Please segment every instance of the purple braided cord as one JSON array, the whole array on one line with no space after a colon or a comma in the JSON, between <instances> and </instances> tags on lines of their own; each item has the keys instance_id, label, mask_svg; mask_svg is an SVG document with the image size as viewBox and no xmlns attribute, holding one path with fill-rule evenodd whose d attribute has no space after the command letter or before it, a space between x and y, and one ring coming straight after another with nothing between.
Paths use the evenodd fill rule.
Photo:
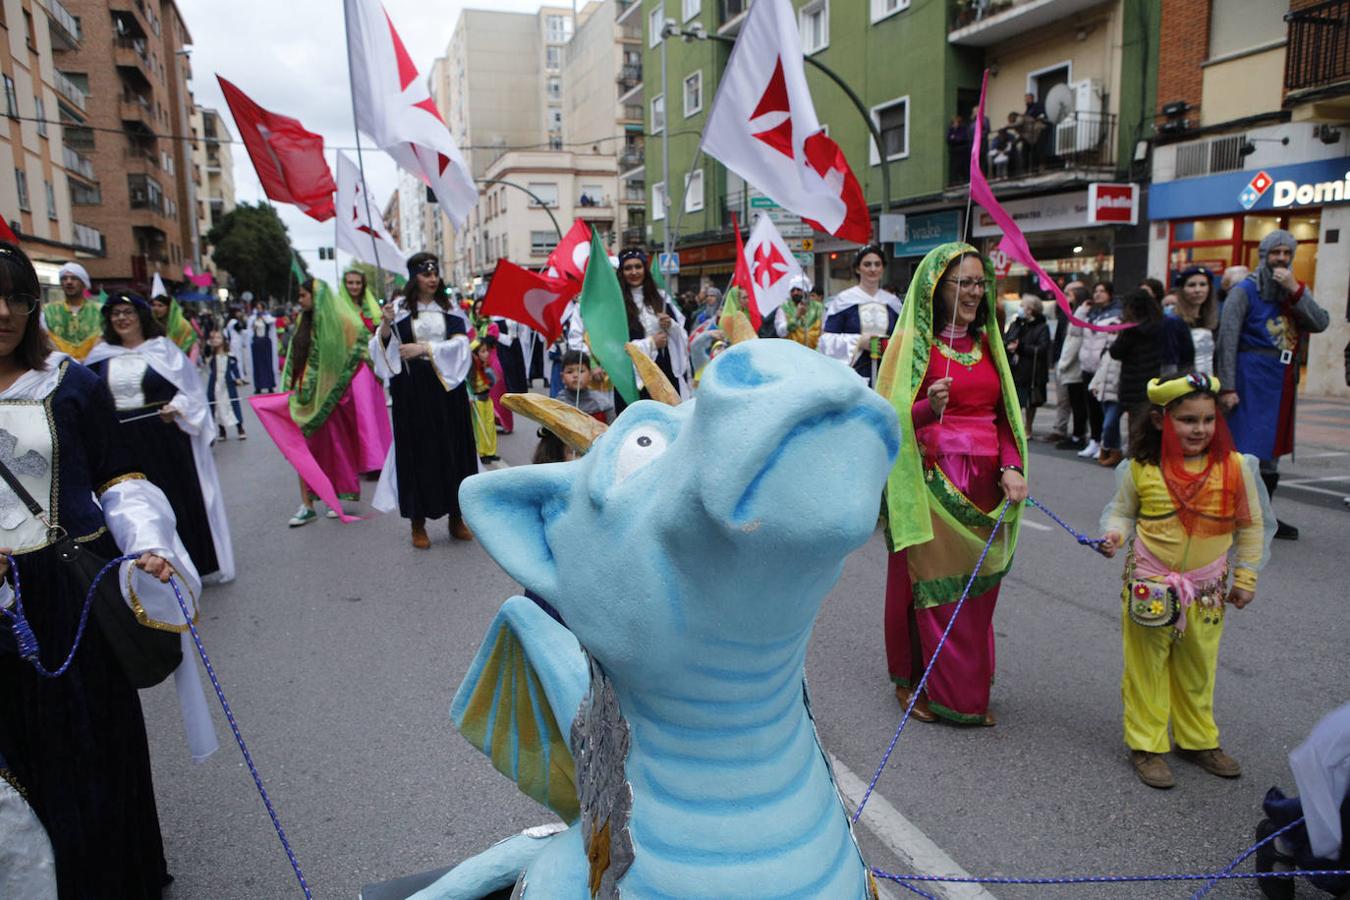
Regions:
<instances>
[{"instance_id":1,"label":"purple braided cord","mask_svg":"<svg viewBox=\"0 0 1350 900\"><path fill-rule=\"evenodd\" d=\"M41 661L39 643L26 617L22 600L21 580L17 562L12 556L4 555L14 576L14 608L0 610L0 614L10 620L11 631L14 635L20 656L31 664L41 677L52 679L62 677L71 665L84 635L98 584L109 570L126 559L132 559L136 557L120 557L105 564L92 581L86 596L70 651L61 665L56 670L47 670Z\"/></svg>"},{"instance_id":2,"label":"purple braided cord","mask_svg":"<svg viewBox=\"0 0 1350 900\"><path fill-rule=\"evenodd\" d=\"M873 776L863 797L851 819L852 824L857 823L877 784L893 752L925 685L970 592L1012 504L1005 502L965 587L918 683L913 689L909 703L882 759Z\"/></svg>"},{"instance_id":3,"label":"purple braided cord","mask_svg":"<svg viewBox=\"0 0 1350 900\"><path fill-rule=\"evenodd\" d=\"M1231 873L1240 864L1266 844L1304 822L1304 817L1299 817L1261 840L1256 842L1239 855L1224 869L1192 895L1191 900L1201 900L1223 878Z\"/></svg>"},{"instance_id":4,"label":"purple braided cord","mask_svg":"<svg viewBox=\"0 0 1350 900\"><path fill-rule=\"evenodd\" d=\"M1028 496L1027 502L1039 509L1071 535L1081 545L1089 547L1097 552L1102 554L1102 548L1107 542L1105 538L1092 538L1078 531L1069 525L1051 510L1043 505L1033 496Z\"/></svg>"}]
</instances>

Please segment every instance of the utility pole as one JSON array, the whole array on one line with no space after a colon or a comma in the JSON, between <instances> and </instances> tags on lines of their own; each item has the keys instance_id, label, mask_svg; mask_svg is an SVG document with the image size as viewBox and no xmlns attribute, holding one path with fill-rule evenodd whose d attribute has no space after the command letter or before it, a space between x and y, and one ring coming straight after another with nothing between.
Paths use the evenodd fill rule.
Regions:
<instances>
[{"instance_id":1,"label":"utility pole","mask_svg":"<svg viewBox=\"0 0 1350 900\"><path fill-rule=\"evenodd\" d=\"M671 118L670 114L671 106L669 93L667 39L678 31L675 20L664 18L664 0L661 5L662 27L660 51L662 90L662 116L663 189L661 198L663 229L663 254L658 260L658 266L664 279L666 272L660 267L673 251L673 237L671 229L670 211L671 207L669 200L671 192L670 177L670 143L669 139Z\"/></svg>"}]
</instances>

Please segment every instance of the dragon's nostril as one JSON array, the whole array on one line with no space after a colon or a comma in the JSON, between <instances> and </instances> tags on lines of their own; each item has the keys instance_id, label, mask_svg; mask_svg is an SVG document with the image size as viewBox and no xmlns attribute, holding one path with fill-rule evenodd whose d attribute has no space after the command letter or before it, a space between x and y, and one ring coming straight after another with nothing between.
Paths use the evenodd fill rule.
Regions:
<instances>
[{"instance_id":1,"label":"dragon's nostril","mask_svg":"<svg viewBox=\"0 0 1350 900\"><path fill-rule=\"evenodd\" d=\"M772 383L775 379L766 375L754 367L749 352L730 352L718 358L712 371L717 384L731 388L753 388Z\"/></svg>"}]
</instances>

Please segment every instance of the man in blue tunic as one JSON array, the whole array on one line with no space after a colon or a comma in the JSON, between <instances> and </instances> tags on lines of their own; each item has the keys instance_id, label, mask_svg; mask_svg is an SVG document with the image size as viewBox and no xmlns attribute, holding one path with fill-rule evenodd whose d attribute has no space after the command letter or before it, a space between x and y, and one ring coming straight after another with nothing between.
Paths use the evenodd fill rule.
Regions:
<instances>
[{"instance_id":1,"label":"man in blue tunic","mask_svg":"<svg viewBox=\"0 0 1350 900\"><path fill-rule=\"evenodd\" d=\"M1216 338L1215 373L1224 389L1220 397L1237 450L1258 457L1264 483L1272 497L1279 482L1278 459L1293 452L1296 397L1300 355L1307 334L1323 332L1329 325L1329 314L1317 304L1308 288L1296 279L1291 269L1298 242L1288 231L1276 230L1266 235L1258 247L1259 267L1232 288L1225 301ZM1298 529L1281 521L1275 537L1292 541L1298 538Z\"/></svg>"}]
</instances>

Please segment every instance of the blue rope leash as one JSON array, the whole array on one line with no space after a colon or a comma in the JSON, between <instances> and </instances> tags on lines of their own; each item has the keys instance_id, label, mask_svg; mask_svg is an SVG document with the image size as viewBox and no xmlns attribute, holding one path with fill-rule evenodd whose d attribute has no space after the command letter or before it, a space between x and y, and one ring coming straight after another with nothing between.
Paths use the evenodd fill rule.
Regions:
<instances>
[{"instance_id":1,"label":"blue rope leash","mask_svg":"<svg viewBox=\"0 0 1350 900\"><path fill-rule=\"evenodd\" d=\"M202 662L237 743L301 889L307 900L312 900L312 894L241 732L182 594L177 579L171 577L169 582ZM124 562L139 559L134 555L125 555L111 560L103 566L92 581L83 606L74 642L63 664L57 670L49 671L41 664L37 639L27 620L23 609L19 569L16 560L6 556L14 575L15 608L0 610L9 621L19 647L21 657L30 662L43 678L58 678L69 669L83 637L97 587L108 571Z\"/></svg>"},{"instance_id":2,"label":"blue rope leash","mask_svg":"<svg viewBox=\"0 0 1350 900\"><path fill-rule=\"evenodd\" d=\"M858 807L852 817L852 824L857 823L891 756L934 667L937 660L958 617L1012 504L1004 503L987 541L945 628L919 681L912 691L911 697L893 737L878 766Z\"/></svg>"},{"instance_id":3,"label":"blue rope leash","mask_svg":"<svg viewBox=\"0 0 1350 900\"><path fill-rule=\"evenodd\" d=\"M1093 538L1079 532L1067 523L1052 511L1041 503L1033 496L1028 496L1027 502L1041 511L1073 537L1080 545L1088 547L1102 554L1102 548L1109 542L1104 538Z\"/></svg>"},{"instance_id":4,"label":"blue rope leash","mask_svg":"<svg viewBox=\"0 0 1350 900\"><path fill-rule=\"evenodd\" d=\"M1300 817L1247 848L1244 852L1240 854L1224 869L1192 895L1191 900L1201 900L1221 880L1230 874L1244 861L1262 847L1304 822L1304 818Z\"/></svg>"}]
</instances>

